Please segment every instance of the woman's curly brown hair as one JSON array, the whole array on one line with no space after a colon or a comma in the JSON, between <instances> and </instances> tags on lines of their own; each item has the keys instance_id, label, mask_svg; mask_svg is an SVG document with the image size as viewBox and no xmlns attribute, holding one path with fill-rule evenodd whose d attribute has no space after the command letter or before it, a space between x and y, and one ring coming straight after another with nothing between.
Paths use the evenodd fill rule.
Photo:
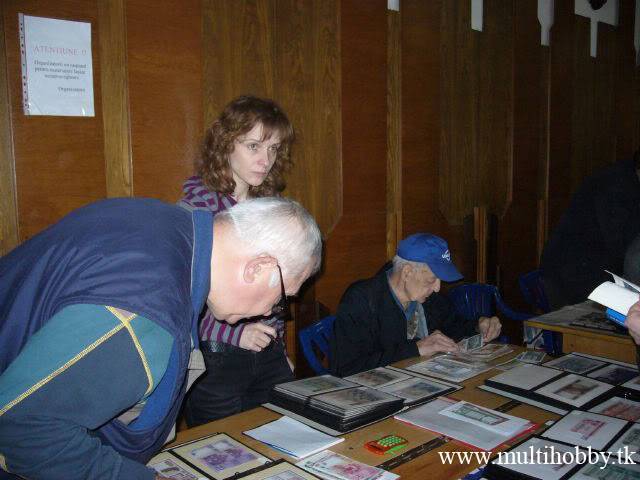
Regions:
<instances>
[{"instance_id":1,"label":"woman's curly brown hair","mask_svg":"<svg viewBox=\"0 0 640 480\"><path fill-rule=\"evenodd\" d=\"M293 128L283 110L272 100L245 95L237 98L228 104L219 117L208 130L205 137L202 156L196 171L208 188L221 193L232 194L236 186L229 162L229 155L233 152L237 138L247 133L258 124L263 125L261 142L271 137L274 133L279 136L280 142L275 161L268 175L260 186L249 186L248 197L276 196L287 186L282 174L291 168L290 149L294 139Z\"/></svg>"}]
</instances>

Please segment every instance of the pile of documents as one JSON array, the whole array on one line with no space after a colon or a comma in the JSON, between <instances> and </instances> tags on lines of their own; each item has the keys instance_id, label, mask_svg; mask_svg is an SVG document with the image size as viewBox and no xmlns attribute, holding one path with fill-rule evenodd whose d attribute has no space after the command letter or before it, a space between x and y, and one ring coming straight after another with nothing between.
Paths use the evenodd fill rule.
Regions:
<instances>
[{"instance_id":1,"label":"pile of documents","mask_svg":"<svg viewBox=\"0 0 640 480\"><path fill-rule=\"evenodd\" d=\"M398 405L398 397L383 392L369 387L363 386L359 387L341 390L314 396L309 399L309 406L330 415L334 415L342 418L348 420L358 416L366 415L390 404Z\"/></svg>"},{"instance_id":2,"label":"pile of documents","mask_svg":"<svg viewBox=\"0 0 640 480\"><path fill-rule=\"evenodd\" d=\"M490 480L508 480L530 479L551 480L636 479L640 477L640 467L637 463L640 458L637 452L640 438L640 425L632 421L625 420L606 414L573 410L540 435L529 438L490 461L482 476ZM504 461L509 458L517 458L518 461Z\"/></svg>"},{"instance_id":3,"label":"pile of documents","mask_svg":"<svg viewBox=\"0 0 640 480\"><path fill-rule=\"evenodd\" d=\"M326 450L304 460L296 465L324 479L335 480L393 480L399 478L399 476L390 472L354 460L331 451Z\"/></svg>"},{"instance_id":4,"label":"pile of documents","mask_svg":"<svg viewBox=\"0 0 640 480\"><path fill-rule=\"evenodd\" d=\"M509 345L489 343L485 345L480 334L461 340L458 344L460 348L459 352L438 355L428 360L405 367L408 372L439 378L456 383L462 382L490 370L492 366L488 362L513 351Z\"/></svg>"},{"instance_id":5,"label":"pile of documents","mask_svg":"<svg viewBox=\"0 0 640 480\"><path fill-rule=\"evenodd\" d=\"M485 362L490 361L513 351L510 345L493 343L485 344L481 335L479 334L471 337L465 338L458 343L460 350L457 356L478 361Z\"/></svg>"},{"instance_id":6,"label":"pile of documents","mask_svg":"<svg viewBox=\"0 0 640 480\"><path fill-rule=\"evenodd\" d=\"M283 415L280 419L243 432L244 434L262 442L277 450L294 457L303 458L323 450L325 450L338 443L344 441L344 438L331 436L314 429L296 420Z\"/></svg>"},{"instance_id":7,"label":"pile of documents","mask_svg":"<svg viewBox=\"0 0 640 480\"><path fill-rule=\"evenodd\" d=\"M491 369L491 366L485 362L470 359L466 359L459 356L446 354L428 360L408 366L406 370L420 374L443 379L456 383L459 383L476 376Z\"/></svg>"},{"instance_id":8,"label":"pile of documents","mask_svg":"<svg viewBox=\"0 0 640 480\"><path fill-rule=\"evenodd\" d=\"M623 396L636 397L638 372L634 365L585 354L571 353L539 365L524 363L489 379L485 380L485 385L480 388L561 414L576 408L585 409L595 408L619 394ZM640 412L637 417L640 421Z\"/></svg>"},{"instance_id":9,"label":"pile of documents","mask_svg":"<svg viewBox=\"0 0 640 480\"><path fill-rule=\"evenodd\" d=\"M329 375L326 375L275 385L272 396L272 403L289 411L338 431L346 431L390 415L401 409L405 403L403 399L375 389Z\"/></svg>"},{"instance_id":10,"label":"pile of documents","mask_svg":"<svg viewBox=\"0 0 640 480\"><path fill-rule=\"evenodd\" d=\"M279 384L274 386L274 391L282 396L294 401L305 404L309 399L313 395L326 393L343 389L356 387L357 385L351 382L329 375L315 377Z\"/></svg>"},{"instance_id":11,"label":"pile of documents","mask_svg":"<svg viewBox=\"0 0 640 480\"><path fill-rule=\"evenodd\" d=\"M410 374L391 367L388 368L380 367L360 373L345 378L348 380L361 385L368 386L404 399L404 406L410 406L425 402L437 396L444 395L452 392L462 387L448 383Z\"/></svg>"},{"instance_id":12,"label":"pile of documents","mask_svg":"<svg viewBox=\"0 0 640 480\"><path fill-rule=\"evenodd\" d=\"M546 353L541 351L528 350L505 362L493 366L496 368L505 371L519 366L525 363L538 364L542 362L546 355Z\"/></svg>"},{"instance_id":13,"label":"pile of documents","mask_svg":"<svg viewBox=\"0 0 640 480\"><path fill-rule=\"evenodd\" d=\"M475 350L465 352L466 356L473 359L486 362L507 354L512 352L513 350L509 345L503 344L490 343L483 346Z\"/></svg>"},{"instance_id":14,"label":"pile of documents","mask_svg":"<svg viewBox=\"0 0 640 480\"><path fill-rule=\"evenodd\" d=\"M279 413L296 415L328 427L339 432L344 432L391 415L406 406L416 405L430 400L438 396L450 393L461 388L456 385L419 376L391 368L381 367L359 373L343 379L327 375L275 385L271 400L272 404L280 408Z\"/></svg>"},{"instance_id":15,"label":"pile of documents","mask_svg":"<svg viewBox=\"0 0 640 480\"><path fill-rule=\"evenodd\" d=\"M445 397L441 397L431 402L394 416L399 420L429 430L483 450L492 450L527 431L533 430L537 425L524 419L486 408L464 401L456 401Z\"/></svg>"}]
</instances>

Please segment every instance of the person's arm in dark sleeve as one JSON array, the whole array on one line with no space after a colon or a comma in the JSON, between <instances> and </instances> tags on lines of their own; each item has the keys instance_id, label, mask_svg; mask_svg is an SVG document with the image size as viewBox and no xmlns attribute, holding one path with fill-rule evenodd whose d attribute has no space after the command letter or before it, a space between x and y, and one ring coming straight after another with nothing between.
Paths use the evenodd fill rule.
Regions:
<instances>
[{"instance_id":1,"label":"person's arm in dark sleeve","mask_svg":"<svg viewBox=\"0 0 640 480\"><path fill-rule=\"evenodd\" d=\"M438 329L445 335L457 342L466 337L472 336L478 334L477 323L477 319L467 319L456 313L455 308L453 304L446 295L436 292L429 296L423 305L429 328L429 334Z\"/></svg>"},{"instance_id":2,"label":"person's arm in dark sleeve","mask_svg":"<svg viewBox=\"0 0 640 480\"><path fill-rule=\"evenodd\" d=\"M31 479L57 480L92 479L127 480L133 479L152 480L156 475L153 470L121 455L90 433L133 406L151 390L164 372L168 358L167 345L171 345L172 339L163 329L140 317L131 319L125 325L103 306L73 306L61 311L30 339L19 355L0 377L0 462L9 472ZM76 307L92 307L93 316L89 319L69 314Z\"/></svg>"},{"instance_id":3,"label":"person's arm in dark sleeve","mask_svg":"<svg viewBox=\"0 0 640 480\"><path fill-rule=\"evenodd\" d=\"M345 293L338 308L331 345L330 370L334 375L345 376L392 363L407 358L419 355L415 340L403 340L396 343L382 342L379 321L385 321L382 313L372 311L366 294L361 288L352 286Z\"/></svg>"}]
</instances>

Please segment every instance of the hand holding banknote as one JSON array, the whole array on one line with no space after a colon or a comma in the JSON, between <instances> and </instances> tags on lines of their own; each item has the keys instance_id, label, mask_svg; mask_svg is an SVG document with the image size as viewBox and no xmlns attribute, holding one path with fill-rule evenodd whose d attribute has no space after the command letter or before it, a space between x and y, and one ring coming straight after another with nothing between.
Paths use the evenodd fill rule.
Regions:
<instances>
[{"instance_id":1,"label":"hand holding banknote","mask_svg":"<svg viewBox=\"0 0 640 480\"><path fill-rule=\"evenodd\" d=\"M481 317L478 321L478 330L482 335L484 343L488 343L499 336L501 331L501 324L499 319L495 316L491 317Z\"/></svg>"},{"instance_id":2,"label":"hand holding banknote","mask_svg":"<svg viewBox=\"0 0 640 480\"><path fill-rule=\"evenodd\" d=\"M418 349L421 356L431 356L436 353L445 352L459 352L459 346L450 338L443 334L438 329L431 334L417 342Z\"/></svg>"}]
</instances>

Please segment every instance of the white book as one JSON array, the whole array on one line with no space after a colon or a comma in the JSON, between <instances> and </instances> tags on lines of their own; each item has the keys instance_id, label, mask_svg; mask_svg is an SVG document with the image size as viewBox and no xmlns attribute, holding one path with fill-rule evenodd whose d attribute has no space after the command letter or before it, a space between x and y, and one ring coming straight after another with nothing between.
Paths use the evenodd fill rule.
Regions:
<instances>
[{"instance_id":1,"label":"white book","mask_svg":"<svg viewBox=\"0 0 640 480\"><path fill-rule=\"evenodd\" d=\"M640 299L640 287L619 276L607 271L613 278L613 282L608 281L601 284L590 294L588 298L626 316L630 307Z\"/></svg>"},{"instance_id":2,"label":"white book","mask_svg":"<svg viewBox=\"0 0 640 480\"><path fill-rule=\"evenodd\" d=\"M530 390L539 386L544 383L561 375L559 371L554 369L532 364L525 363L505 372L490 378L487 381L514 387L525 390Z\"/></svg>"},{"instance_id":3,"label":"white book","mask_svg":"<svg viewBox=\"0 0 640 480\"><path fill-rule=\"evenodd\" d=\"M337 438L323 433L287 416L284 416L279 419L243 433L268 445L273 448L293 457L303 458L329 448L334 445L343 441L345 438Z\"/></svg>"}]
</instances>

